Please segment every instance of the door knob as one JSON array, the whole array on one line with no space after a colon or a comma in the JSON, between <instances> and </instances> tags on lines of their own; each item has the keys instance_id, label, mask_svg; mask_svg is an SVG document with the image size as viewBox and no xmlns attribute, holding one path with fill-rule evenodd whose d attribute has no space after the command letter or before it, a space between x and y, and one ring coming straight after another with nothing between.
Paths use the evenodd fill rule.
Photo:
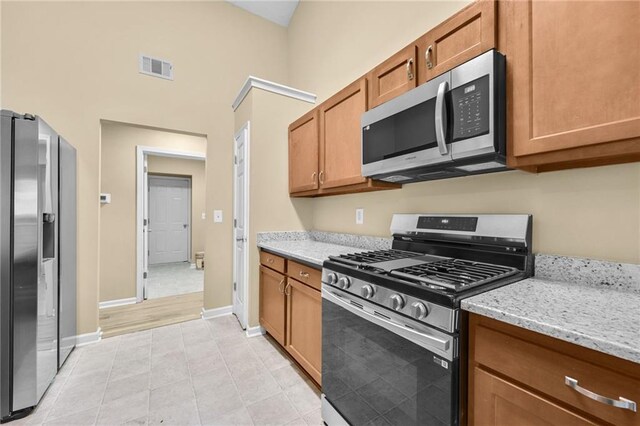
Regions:
<instances>
[{"instance_id":1,"label":"door knob","mask_svg":"<svg viewBox=\"0 0 640 426\"><path fill-rule=\"evenodd\" d=\"M185 229L190 225L187 224L183 224L183 228Z\"/></svg>"}]
</instances>

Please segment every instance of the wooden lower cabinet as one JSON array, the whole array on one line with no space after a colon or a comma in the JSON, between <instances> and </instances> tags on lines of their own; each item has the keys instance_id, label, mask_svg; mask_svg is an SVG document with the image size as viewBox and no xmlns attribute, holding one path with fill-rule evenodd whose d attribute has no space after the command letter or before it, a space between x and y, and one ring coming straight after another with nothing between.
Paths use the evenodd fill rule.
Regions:
<instances>
[{"instance_id":1,"label":"wooden lower cabinet","mask_svg":"<svg viewBox=\"0 0 640 426\"><path fill-rule=\"evenodd\" d=\"M597 424L517 385L492 374L479 368L475 368L474 373L475 387L474 396L475 424L480 425L528 426L559 425L571 426L576 425L593 425Z\"/></svg>"},{"instance_id":2,"label":"wooden lower cabinet","mask_svg":"<svg viewBox=\"0 0 640 426\"><path fill-rule=\"evenodd\" d=\"M259 314L260 325L275 339L318 385L321 385L322 322L321 283L321 271L298 262L273 255L265 251L261 251L260 279ZM288 272L284 274L272 269L276 267ZM274 262L267 263L270 258Z\"/></svg>"},{"instance_id":3,"label":"wooden lower cabinet","mask_svg":"<svg viewBox=\"0 0 640 426\"><path fill-rule=\"evenodd\" d=\"M259 293L259 318L260 324L280 345L285 345L285 330L286 298L284 292L286 281L286 277L282 274L272 270L264 266L260 266Z\"/></svg>"},{"instance_id":4,"label":"wooden lower cabinet","mask_svg":"<svg viewBox=\"0 0 640 426\"><path fill-rule=\"evenodd\" d=\"M286 349L317 383L321 384L321 353L322 339L321 330L322 325L321 292L293 279L288 278L287 287L287 330Z\"/></svg>"},{"instance_id":5,"label":"wooden lower cabinet","mask_svg":"<svg viewBox=\"0 0 640 426\"><path fill-rule=\"evenodd\" d=\"M567 384L568 378L578 380L578 385L598 395L616 400L620 397L640 403L640 364L635 363L485 317L471 314L469 324L469 420L470 425L558 425L611 424L622 426L640 425L640 413L627 409L606 405L582 394Z\"/></svg>"}]
</instances>

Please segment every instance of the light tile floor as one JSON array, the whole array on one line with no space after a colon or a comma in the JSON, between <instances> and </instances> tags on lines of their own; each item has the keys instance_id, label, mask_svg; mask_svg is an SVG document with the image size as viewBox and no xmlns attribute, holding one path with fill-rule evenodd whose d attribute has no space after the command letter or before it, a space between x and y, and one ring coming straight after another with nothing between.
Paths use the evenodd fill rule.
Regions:
<instances>
[{"instance_id":1,"label":"light tile floor","mask_svg":"<svg viewBox=\"0 0 640 426\"><path fill-rule=\"evenodd\" d=\"M199 270L192 268L190 262L178 262L163 264L149 265L149 272L147 282L147 298L150 299L178 295L203 291L204 281L204 270Z\"/></svg>"},{"instance_id":2,"label":"light tile floor","mask_svg":"<svg viewBox=\"0 0 640 426\"><path fill-rule=\"evenodd\" d=\"M278 425L321 425L319 391L289 359L272 339L263 336L247 338L234 317L226 316L210 320L197 320L106 339L98 343L76 349L72 354L37 408L29 417L11 423L16 426L25 424L64 425Z\"/></svg>"}]
</instances>

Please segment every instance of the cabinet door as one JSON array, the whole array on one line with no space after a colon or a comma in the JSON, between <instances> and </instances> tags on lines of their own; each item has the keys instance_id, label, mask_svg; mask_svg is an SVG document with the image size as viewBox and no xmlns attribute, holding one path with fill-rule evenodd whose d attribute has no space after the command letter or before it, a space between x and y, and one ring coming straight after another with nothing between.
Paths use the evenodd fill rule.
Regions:
<instances>
[{"instance_id":1,"label":"cabinet door","mask_svg":"<svg viewBox=\"0 0 640 426\"><path fill-rule=\"evenodd\" d=\"M287 336L286 349L317 383L321 385L322 320L321 297L320 292L292 279L288 279L286 292L288 297Z\"/></svg>"},{"instance_id":2,"label":"cabinet door","mask_svg":"<svg viewBox=\"0 0 640 426\"><path fill-rule=\"evenodd\" d=\"M418 61L419 65L418 75L419 85L491 49L496 47L496 2L492 0L480 0L473 3L427 33L418 41L419 51Z\"/></svg>"},{"instance_id":3,"label":"cabinet door","mask_svg":"<svg viewBox=\"0 0 640 426\"><path fill-rule=\"evenodd\" d=\"M320 109L320 127L321 155L320 185L322 189L361 183L367 181L361 174L362 153L361 148L361 132L360 121L362 113L366 111L367 101L367 94L366 79L362 79L351 84L323 103Z\"/></svg>"},{"instance_id":4,"label":"cabinet door","mask_svg":"<svg viewBox=\"0 0 640 426\"><path fill-rule=\"evenodd\" d=\"M473 425L537 426L560 425L564 426L583 425L593 425L597 424L587 419L512 383L497 377L477 367L474 370L474 405L470 408L474 411L470 415Z\"/></svg>"},{"instance_id":5,"label":"cabinet door","mask_svg":"<svg viewBox=\"0 0 640 426\"><path fill-rule=\"evenodd\" d=\"M260 278L259 283L260 287L259 306L259 320L262 327L281 345L285 345L285 315L286 311L285 306L286 298L284 292L286 281L285 276L260 265Z\"/></svg>"},{"instance_id":6,"label":"cabinet door","mask_svg":"<svg viewBox=\"0 0 640 426\"><path fill-rule=\"evenodd\" d=\"M417 86L416 69L416 53L417 49L415 44L411 44L382 63L375 68L369 73L368 78L370 82L370 92L371 96L369 108L373 108L399 95L408 91Z\"/></svg>"},{"instance_id":7,"label":"cabinet door","mask_svg":"<svg viewBox=\"0 0 640 426\"><path fill-rule=\"evenodd\" d=\"M318 189L318 162L319 156L318 121L318 110L314 109L297 120L289 126L289 192L293 193Z\"/></svg>"},{"instance_id":8,"label":"cabinet door","mask_svg":"<svg viewBox=\"0 0 640 426\"><path fill-rule=\"evenodd\" d=\"M511 117L512 155L519 156L588 147L593 156L608 156L605 144L599 152L591 149L593 145L640 137L640 12L640 1L581 2L577 1L526 1L500 4L500 40L505 42L508 71L512 79L508 82L509 110L507 115ZM574 150L565 160L589 158ZM640 153L637 143L629 146L629 154ZM506 34L502 34L504 22Z\"/></svg>"}]
</instances>

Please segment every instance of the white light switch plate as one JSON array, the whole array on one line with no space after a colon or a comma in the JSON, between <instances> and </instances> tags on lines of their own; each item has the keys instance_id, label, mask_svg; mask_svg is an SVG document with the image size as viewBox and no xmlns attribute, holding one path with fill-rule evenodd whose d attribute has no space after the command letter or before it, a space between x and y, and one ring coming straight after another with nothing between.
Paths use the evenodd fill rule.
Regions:
<instances>
[{"instance_id":1,"label":"white light switch plate","mask_svg":"<svg viewBox=\"0 0 640 426\"><path fill-rule=\"evenodd\" d=\"M360 225L364 223L364 209L360 208L356 209L356 219L355 217L356 224L358 224Z\"/></svg>"},{"instance_id":2,"label":"white light switch plate","mask_svg":"<svg viewBox=\"0 0 640 426\"><path fill-rule=\"evenodd\" d=\"M222 223L223 221L223 214L222 210L214 210L213 214L214 216L214 223Z\"/></svg>"},{"instance_id":3,"label":"white light switch plate","mask_svg":"<svg viewBox=\"0 0 640 426\"><path fill-rule=\"evenodd\" d=\"M204 220L206 219L206 212L202 212L201 215L201 219Z\"/></svg>"}]
</instances>

